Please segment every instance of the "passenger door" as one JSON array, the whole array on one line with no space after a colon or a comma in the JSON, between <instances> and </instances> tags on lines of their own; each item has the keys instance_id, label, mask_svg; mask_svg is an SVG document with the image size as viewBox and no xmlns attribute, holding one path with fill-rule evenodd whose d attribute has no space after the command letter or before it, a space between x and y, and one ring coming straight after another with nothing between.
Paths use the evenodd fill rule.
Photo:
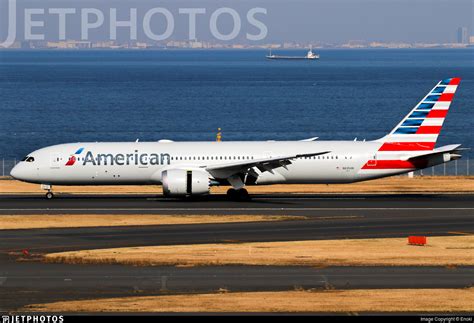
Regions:
<instances>
[{"instance_id":1,"label":"passenger door","mask_svg":"<svg viewBox=\"0 0 474 323\"><path fill-rule=\"evenodd\" d=\"M52 153L50 157L50 168L53 169L59 169L61 165L61 159L62 157L60 153Z\"/></svg>"}]
</instances>

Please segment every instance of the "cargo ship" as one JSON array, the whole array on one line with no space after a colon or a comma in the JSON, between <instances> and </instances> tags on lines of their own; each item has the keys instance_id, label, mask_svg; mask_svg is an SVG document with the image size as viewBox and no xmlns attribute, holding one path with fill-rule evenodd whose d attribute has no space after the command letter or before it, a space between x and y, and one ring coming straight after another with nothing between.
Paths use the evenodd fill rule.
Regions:
<instances>
[{"instance_id":1,"label":"cargo ship","mask_svg":"<svg viewBox=\"0 0 474 323\"><path fill-rule=\"evenodd\" d=\"M320 58L321 57L317 54L313 53L312 48L310 48L310 49L305 56L289 56L275 55L271 53L271 49L269 55L266 56L267 59L273 59L292 60L315 60Z\"/></svg>"}]
</instances>

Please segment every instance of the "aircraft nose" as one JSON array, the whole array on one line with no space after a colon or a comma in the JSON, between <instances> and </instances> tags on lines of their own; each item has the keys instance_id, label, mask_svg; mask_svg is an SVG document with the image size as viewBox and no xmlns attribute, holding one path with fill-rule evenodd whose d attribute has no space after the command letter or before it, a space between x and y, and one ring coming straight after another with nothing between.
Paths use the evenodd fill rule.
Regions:
<instances>
[{"instance_id":1,"label":"aircraft nose","mask_svg":"<svg viewBox=\"0 0 474 323\"><path fill-rule=\"evenodd\" d=\"M30 179L28 175L29 175L27 170L25 167L25 165L22 165L22 163L15 165L14 168L10 171L10 175L15 179L23 181L27 181Z\"/></svg>"},{"instance_id":2,"label":"aircraft nose","mask_svg":"<svg viewBox=\"0 0 474 323\"><path fill-rule=\"evenodd\" d=\"M10 176L16 179L18 179L19 173L19 169L18 165L15 165L11 171L10 172Z\"/></svg>"}]
</instances>

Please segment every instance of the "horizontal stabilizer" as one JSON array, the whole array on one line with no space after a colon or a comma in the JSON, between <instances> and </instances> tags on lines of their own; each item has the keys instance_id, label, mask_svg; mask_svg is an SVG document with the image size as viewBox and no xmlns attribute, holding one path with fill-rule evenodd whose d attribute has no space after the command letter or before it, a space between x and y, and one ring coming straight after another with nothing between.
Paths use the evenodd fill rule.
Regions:
<instances>
[{"instance_id":1,"label":"horizontal stabilizer","mask_svg":"<svg viewBox=\"0 0 474 323\"><path fill-rule=\"evenodd\" d=\"M405 160L412 160L420 158L430 157L435 155L440 154L448 153L455 154L461 151L462 150L467 150L464 148L458 148L462 145L458 144L451 144L453 145L448 145L437 148L429 152L425 153L421 153L414 155L412 155L408 158ZM460 157L462 155L456 154Z\"/></svg>"}]
</instances>

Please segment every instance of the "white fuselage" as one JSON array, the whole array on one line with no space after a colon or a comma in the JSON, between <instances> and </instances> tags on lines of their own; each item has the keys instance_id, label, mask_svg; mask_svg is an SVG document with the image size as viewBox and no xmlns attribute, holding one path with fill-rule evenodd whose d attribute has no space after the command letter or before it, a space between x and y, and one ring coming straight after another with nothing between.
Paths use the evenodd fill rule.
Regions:
<instances>
[{"instance_id":1,"label":"white fuselage","mask_svg":"<svg viewBox=\"0 0 474 323\"><path fill-rule=\"evenodd\" d=\"M330 151L320 156L304 157L292 160L290 165L260 173L254 184L299 183L348 183L382 177L411 171L415 168L393 169L362 169L370 159L376 162L377 152L382 143L378 142L334 141L285 141L281 142L270 141L266 142L124 142L87 143L61 144L40 149L30 154L34 158L34 162L20 162L12 172L12 176L23 181L53 185L110 185L133 184L137 185L162 184L162 172L168 169L202 169L214 165L220 165L248 160L302 154L309 154L321 151ZM74 162L69 162L72 157Z\"/></svg>"}]
</instances>

